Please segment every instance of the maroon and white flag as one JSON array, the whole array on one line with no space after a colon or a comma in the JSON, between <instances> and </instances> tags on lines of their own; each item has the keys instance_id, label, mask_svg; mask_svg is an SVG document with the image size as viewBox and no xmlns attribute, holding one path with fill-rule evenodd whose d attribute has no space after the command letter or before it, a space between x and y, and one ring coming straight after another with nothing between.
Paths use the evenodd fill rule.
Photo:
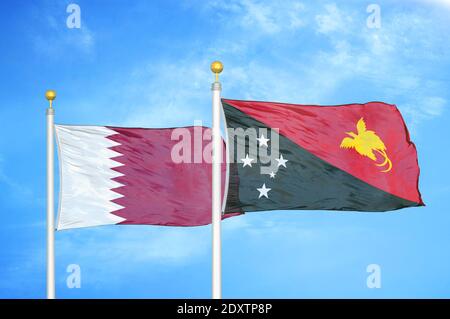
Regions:
<instances>
[{"instance_id":1,"label":"maroon and white flag","mask_svg":"<svg viewBox=\"0 0 450 319\"><path fill-rule=\"evenodd\" d=\"M179 226L196 226L211 224L211 183L212 179L211 156L211 129L199 126L171 129L120 128L120 127L55 125L60 161L60 194L57 230L94 226L116 224L137 224ZM226 184L226 165L222 163L222 185ZM222 154L226 154L224 144Z\"/></svg>"}]
</instances>

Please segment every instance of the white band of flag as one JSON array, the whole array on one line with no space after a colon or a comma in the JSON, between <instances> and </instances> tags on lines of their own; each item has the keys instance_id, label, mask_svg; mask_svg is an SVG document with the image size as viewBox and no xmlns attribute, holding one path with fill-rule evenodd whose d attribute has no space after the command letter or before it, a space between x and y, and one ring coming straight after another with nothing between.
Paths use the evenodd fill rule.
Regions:
<instances>
[{"instance_id":1,"label":"white band of flag","mask_svg":"<svg viewBox=\"0 0 450 319\"><path fill-rule=\"evenodd\" d=\"M60 161L60 180L61 186L57 226L58 230L120 223L126 219L110 213L123 207L111 201L124 196L111 190L122 185L111 179L124 175L111 169L124 165L111 159L121 155L109 148L119 144L107 138L117 132L102 126L75 126L55 125Z\"/></svg>"}]
</instances>

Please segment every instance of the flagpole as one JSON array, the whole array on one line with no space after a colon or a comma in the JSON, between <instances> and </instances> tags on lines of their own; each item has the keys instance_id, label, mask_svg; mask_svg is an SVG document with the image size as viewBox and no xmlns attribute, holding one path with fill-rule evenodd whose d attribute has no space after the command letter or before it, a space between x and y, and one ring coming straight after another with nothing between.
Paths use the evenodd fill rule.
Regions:
<instances>
[{"instance_id":1,"label":"flagpole","mask_svg":"<svg viewBox=\"0 0 450 319\"><path fill-rule=\"evenodd\" d=\"M222 213L221 196L221 172L222 150L220 126L221 100L220 102L221 84L219 81L219 73L221 73L223 69L223 63L216 61L211 64L211 70L215 75L215 81L212 85L212 115L213 119L212 126L212 136L213 140L212 149L212 157L213 161L212 170L212 299L222 299L221 271L221 217Z\"/></svg>"},{"instance_id":2,"label":"flagpole","mask_svg":"<svg viewBox=\"0 0 450 319\"><path fill-rule=\"evenodd\" d=\"M54 245L54 170L54 116L53 101L56 97L56 92L52 90L48 90L45 95L47 100L49 101L49 106L46 111L47 127L47 299L55 299L55 268Z\"/></svg>"}]
</instances>

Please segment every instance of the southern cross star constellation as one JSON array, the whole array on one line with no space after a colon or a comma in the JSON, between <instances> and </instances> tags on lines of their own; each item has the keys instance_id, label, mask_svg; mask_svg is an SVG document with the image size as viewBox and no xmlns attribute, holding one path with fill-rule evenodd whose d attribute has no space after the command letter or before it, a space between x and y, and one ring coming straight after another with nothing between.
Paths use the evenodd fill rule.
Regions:
<instances>
[{"instance_id":1,"label":"southern cross star constellation","mask_svg":"<svg viewBox=\"0 0 450 319\"><path fill-rule=\"evenodd\" d=\"M266 186L266 182L260 187L255 189L259 192L258 200L264 197L268 199L269 197L269 192L273 189ZM258 161L250 157L248 152L245 157L241 159L242 165L243 168L248 167L253 167L251 163L255 161L255 165ZM265 137L263 133L259 138L255 138L258 142L260 148L262 147L269 148L269 144L270 139ZM277 165L276 170L280 167L287 168L286 163L289 161L282 156L284 155L280 153L279 158L275 158ZM273 170L269 175L270 179L275 179L276 174Z\"/></svg>"}]
</instances>

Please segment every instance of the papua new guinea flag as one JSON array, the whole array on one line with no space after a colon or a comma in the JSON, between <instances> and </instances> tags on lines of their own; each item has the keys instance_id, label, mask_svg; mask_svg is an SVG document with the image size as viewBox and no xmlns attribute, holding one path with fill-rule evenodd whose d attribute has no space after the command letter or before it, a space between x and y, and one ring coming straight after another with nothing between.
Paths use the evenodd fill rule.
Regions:
<instances>
[{"instance_id":1,"label":"papua new guinea flag","mask_svg":"<svg viewBox=\"0 0 450 319\"><path fill-rule=\"evenodd\" d=\"M211 130L202 126L168 129L122 128L118 127L55 125L60 161L60 191L57 230L63 229L116 224L138 224L180 226L197 226L211 223L211 184L212 176L211 153ZM226 168L223 164L222 172L224 177Z\"/></svg>"},{"instance_id":2,"label":"papua new guinea flag","mask_svg":"<svg viewBox=\"0 0 450 319\"><path fill-rule=\"evenodd\" d=\"M416 151L397 106L378 102L337 106L296 105L290 104L232 100L223 99L222 103L227 124L229 169L226 208L224 212L278 210L332 210L355 211L385 211L423 205L418 186L419 170Z\"/></svg>"}]
</instances>

